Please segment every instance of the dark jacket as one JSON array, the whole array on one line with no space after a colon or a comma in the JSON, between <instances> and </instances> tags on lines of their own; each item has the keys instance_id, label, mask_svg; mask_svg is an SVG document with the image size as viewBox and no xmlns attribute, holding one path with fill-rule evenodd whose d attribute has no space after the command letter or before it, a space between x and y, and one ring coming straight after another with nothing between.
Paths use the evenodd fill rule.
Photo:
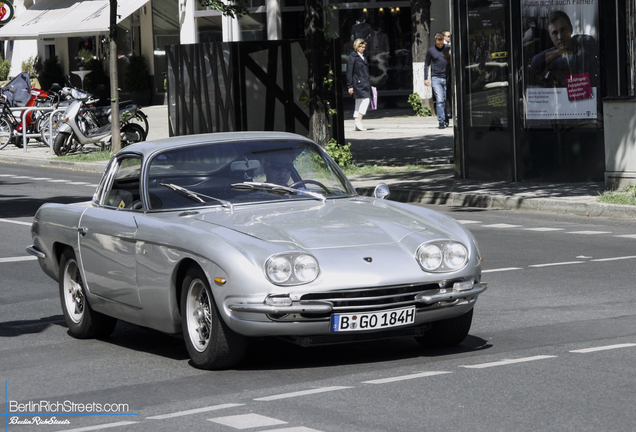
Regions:
<instances>
[{"instance_id":1,"label":"dark jacket","mask_svg":"<svg viewBox=\"0 0 636 432\"><path fill-rule=\"evenodd\" d=\"M371 86L369 78L369 70L366 61L361 58L357 52L353 51L349 54L347 73L347 89L352 88L354 89L354 97L357 99L371 98Z\"/></svg>"}]
</instances>

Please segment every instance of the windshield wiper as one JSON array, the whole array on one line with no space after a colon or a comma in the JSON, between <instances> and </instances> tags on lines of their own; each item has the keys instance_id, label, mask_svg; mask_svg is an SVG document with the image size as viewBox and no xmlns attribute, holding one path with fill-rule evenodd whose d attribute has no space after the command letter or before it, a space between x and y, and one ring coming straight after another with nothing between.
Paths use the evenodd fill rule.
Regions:
<instances>
[{"instance_id":1,"label":"windshield wiper","mask_svg":"<svg viewBox=\"0 0 636 432\"><path fill-rule=\"evenodd\" d=\"M232 189L245 190L262 190L279 194L283 193L287 193L308 195L314 198L318 199L322 201L326 201L326 197L318 193L300 189L293 188L272 183L246 182L241 183L236 183L231 185Z\"/></svg>"},{"instance_id":2,"label":"windshield wiper","mask_svg":"<svg viewBox=\"0 0 636 432\"><path fill-rule=\"evenodd\" d=\"M228 207L232 209L233 205L228 201L217 198L203 194L195 192L177 185L175 184L160 183L160 186L166 187L191 200L205 205L206 201L200 197L203 197L220 202L223 207Z\"/></svg>"}]
</instances>

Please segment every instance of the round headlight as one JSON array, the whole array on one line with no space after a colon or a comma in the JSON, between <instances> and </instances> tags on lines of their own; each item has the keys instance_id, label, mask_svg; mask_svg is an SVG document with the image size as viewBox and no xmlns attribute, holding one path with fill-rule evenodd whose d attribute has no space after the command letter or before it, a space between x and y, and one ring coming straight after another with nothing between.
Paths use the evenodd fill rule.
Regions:
<instances>
[{"instance_id":1,"label":"round headlight","mask_svg":"<svg viewBox=\"0 0 636 432\"><path fill-rule=\"evenodd\" d=\"M288 259L284 257L280 256L276 256L269 259L266 264L266 273L268 278L273 282L278 284L286 282L291 277L292 271L292 266Z\"/></svg>"},{"instance_id":2,"label":"round headlight","mask_svg":"<svg viewBox=\"0 0 636 432\"><path fill-rule=\"evenodd\" d=\"M313 281L318 275L319 268L316 260L312 256L306 255L301 255L295 260L294 265L294 272L299 282L307 283Z\"/></svg>"},{"instance_id":3,"label":"round headlight","mask_svg":"<svg viewBox=\"0 0 636 432\"><path fill-rule=\"evenodd\" d=\"M468 251L462 244L458 243L452 243L447 245L444 251L444 262L447 267L452 270L456 270L462 268L466 263L468 259Z\"/></svg>"},{"instance_id":4,"label":"round headlight","mask_svg":"<svg viewBox=\"0 0 636 432\"><path fill-rule=\"evenodd\" d=\"M433 271L440 267L442 263L442 252L438 246L431 244L427 245L423 245L419 250L418 253L418 260L420 264L425 271Z\"/></svg>"}]
</instances>

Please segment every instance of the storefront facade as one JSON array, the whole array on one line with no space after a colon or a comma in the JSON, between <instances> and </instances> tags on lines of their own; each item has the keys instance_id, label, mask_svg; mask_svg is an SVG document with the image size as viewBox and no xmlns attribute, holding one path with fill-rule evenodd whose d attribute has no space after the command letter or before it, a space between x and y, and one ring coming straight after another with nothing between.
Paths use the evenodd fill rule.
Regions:
<instances>
[{"instance_id":1,"label":"storefront facade","mask_svg":"<svg viewBox=\"0 0 636 432\"><path fill-rule=\"evenodd\" d=\"M458 110L456 135L456 173L462 177L517 181L529 180L558 181L603 181L605 167L605 134L603 116L603 98L634 95L634 0L625 0L609 3L590 1L555 1L527 0L512 3L502 0L454 0L455 56Z\"/></svg>"}]
</instances>

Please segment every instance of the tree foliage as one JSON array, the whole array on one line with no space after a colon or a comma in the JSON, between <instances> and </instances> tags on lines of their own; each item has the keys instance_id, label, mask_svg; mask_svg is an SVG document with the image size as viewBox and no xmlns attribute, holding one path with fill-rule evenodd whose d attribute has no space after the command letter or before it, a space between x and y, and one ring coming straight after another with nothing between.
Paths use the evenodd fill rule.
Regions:
<instances>
[{"instance_id":1,"label":"tree foliage","mask_svg":"<svg viewBox=\"0 0 636 432\"><path fill-rule=\"evenodd\" d=\"M227 2L223 2L219 0L199 0L200 5L221 12L224 16L228 16L232 18L240 17L248 14L247 6L246 8L247 3L241 0L228 0Z\"/></svg>"}]
</instances>

